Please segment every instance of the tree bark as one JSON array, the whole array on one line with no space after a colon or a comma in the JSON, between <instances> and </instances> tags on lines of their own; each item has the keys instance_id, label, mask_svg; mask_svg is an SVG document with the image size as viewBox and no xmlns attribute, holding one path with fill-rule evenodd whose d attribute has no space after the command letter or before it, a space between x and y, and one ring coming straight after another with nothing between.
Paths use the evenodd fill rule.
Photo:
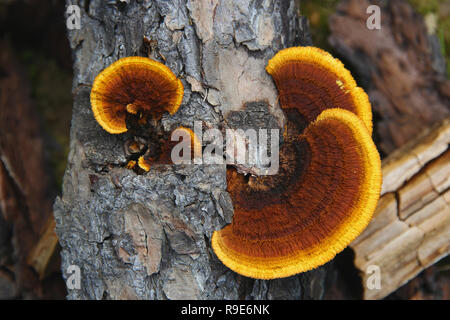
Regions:
<instances>
[{"instance_id":1,"label":"tree bark","mask_svg":"<svg viewBox=\"0 0 450 320\"><path fill-rule=\"evenodd\" d=\"M285 299L322 298L326 274L325 267L285 279L265 281L243 277L226 268L216 257L210 246L211 234L231 222L233 211L232 201L226 190L226 165L182 165L156 167L141 176L125 168L126 161L123 145L129 135L110 135L95 122L89 101L90 89L95 76L104 68L121 57L137 55L148 55L166 64L182 80L185 90L182 107L173 117L164 116L161 121L166 130L181 125L192 128L195 120L201 121L206 128L225 128L230 113L240 112L259 123L275 122L282 126L284 119L277 102L277 94L273 82L265 70L266 63L277 51L285 47L310 43L305 20L298 15L297 1L147 1L107 1L93 0L89 1L67 1L67 5L76 4L81 8L81 29L67 31L74 58L74 73L73 88L74 102L69 161L64 180L62 197L57 199L54 206L56 229L62 248L62 270L65 277L68 266L77 265L81 270L81 289L69 289L68 299ZM265 101L269 108L263 112L244 108L247 102Z\"/></svg>"}]
</instances>

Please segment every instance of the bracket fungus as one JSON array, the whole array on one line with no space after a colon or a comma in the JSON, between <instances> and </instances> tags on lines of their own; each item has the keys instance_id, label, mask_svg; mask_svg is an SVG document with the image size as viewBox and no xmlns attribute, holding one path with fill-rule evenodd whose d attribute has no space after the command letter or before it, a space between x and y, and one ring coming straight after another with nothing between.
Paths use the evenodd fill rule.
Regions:
<instances>
[{"instance_id":1,"label":"bracket fungus","mask_svg":"<svg viewBox=\"0 0 450 320\"><path fill-rule=\"evenodd\" d=\"M181 82L167 66L149 58L141 57L127 57L118 60L106 68L95 78L92 88L90 98L93 112L96 120L105 130L112 134L118 134L126 132L130 129L132 139L125 142L124 147L125 154L129 160L125 167L137 171L135 172L149 171L151 166L156 163L162 164L170 163L170 153L172 145L167 136L163 131L159 121L163 113L167 111L172 115L179 109L183 98L184 89ZM187 131L192 138L193 133L190 129L182 128L182 130ZM146 121L149 117L153 118L151 122Z\"/></svg>"},{"instance_id":2,"label":"bracket fungus","mask_svg":"<svg viewBox=\"0 0 450 320\"><path fill-rule=\"evenodd\" d=\"M280 51L269 61L266 70L273 78L279 92L280 104L287 114L297 109L306 123L313 121L323 110L330 108L341 108L351 111L361 118L368 130L372 135L372 117L371 106L367 95L362 88L358 87L351 74L340 61L324 50L314 47L292 47Z\"/></svg>"},{"instance_id":3,"label":"bracket fungus","mask_svg":"<svg viewBox=\"0 0 450 320\"><path fill-rule=\"evenodd\" d=\"M379 197L381 186L381 163L379 155L371 136L371 109L367 96L356 84L350 73L339 61L320 49L309 47L284 49L270 60L266 70L274 77L280 96L280 104L287 117L287 130L280 148L279 173L272 176L252 176L248 178L233 169L227 169L227 189L233 201L234 213L232 223L212 235L212 246L215 253L224 264L241 275L261 279L270 279L286 277L313 269L331 260L362 232L370 221Z\"/></svg>"},{"instance_id":4,"label":"bracket fungus","mask_svg":"<svg viewBox=\"0 0 450 320\"><path fill-rule=\"evenodd\" d=\"M181 105L184 90L181 82L167 66L149 58L141 57L127 57L118 60L106 68L95 78L91 92L91 104L96 121L108 132L114 134L122 133L127 131L126 120L127 114L138 115L145 117L149 115L159 118L166 111L173 115Z\"/></svg>"}]
</instances>

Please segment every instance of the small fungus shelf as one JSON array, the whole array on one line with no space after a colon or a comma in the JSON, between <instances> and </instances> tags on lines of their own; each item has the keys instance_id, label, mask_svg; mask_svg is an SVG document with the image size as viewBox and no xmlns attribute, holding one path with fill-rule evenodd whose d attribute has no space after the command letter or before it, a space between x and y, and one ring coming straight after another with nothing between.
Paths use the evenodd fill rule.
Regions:
<instances>
[{"instance_id":1,"label":"small fungus shelf","mask_svg":"<svg viewBox=\"0 0 450 320\"><path fill-rule=\"evenodd\" d=\"M171 137L167 137L167 141L163 143L160 151L157 157L151 156L150 148L144 155L139 157L138 162L138 166L145 171L149 171L153 163L154 164L173 164L172 157L172 149L179 141L171 141ZM179 127L171 133L171 136L175 135L181 137L190 141L190 155L189 159L193 160L195 156L201 154L202 148L200 141L193 131L191 129L184 127Z\"/></svg>"},{"instance_id":2,"label":"small fungus shelf","mask_svg":"<svg viewBox=\"0 0 450 320\"><path fill-rule=\"evenodd\" d=\"M96 121L108 132L114 134L122 133L127 131L126 120L126 114L139 115L143 117L152 116L158 120L166 110L172 115L177 111L181 104L183 97L183 85L167 66L151 59L143 57L126 57L115 62L105 69L95 78L91 93L91 104Z\"/></svg>"}]
</instances>

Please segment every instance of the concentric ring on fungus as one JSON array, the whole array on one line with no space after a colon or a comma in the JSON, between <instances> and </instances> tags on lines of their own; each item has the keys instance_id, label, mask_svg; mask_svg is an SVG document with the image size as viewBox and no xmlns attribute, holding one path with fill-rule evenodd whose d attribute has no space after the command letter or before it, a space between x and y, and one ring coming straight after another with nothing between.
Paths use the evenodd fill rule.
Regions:
<instances>
[{"instance_id":1,"label":"concentric ring on fungus","mask_svg":"<svg viewBox=\"0 0 450 320\"><path fill-rule=\"evenodd\" d=\"M370 104L358 96L360 92L349 72L327 53L315 48L291 48L278 53L269 63L267 69L274 77L280 93L280 104L288 115L287 134L280 148L279 171L277 175L246 178L234 169L227 169L227 183L234 207L234 214L232 223L219 231L215 231L212 237L212 247L219 259L229 268L242 275L254 278L269 279L286 277L313 269L331 260L362 232L370 221L378 200L381 188L381 164L379 155L371 137L371 120ZM310 72L318 75L331 74L322 82L314 81L318 88L303 82L303 75ZM308 96L320 98L323 91L329 94L319 102L308 100ZM342 82L347 93L342 91L341 86L335 87L336 82L333 77ZM332 107L339 101L342 108L324 108L331 103ZM328 90L322 84L331 85L332 89ZM279 72L279 67L291 76ZM302 118L303 124L297 123L298 117ZM295 79L300 74L300 80Z\"/></svg>"},{"instance_id":2,"label":"concentric ring on fungus","mask_svg":"<svg viewBox=\"0 0 450 320\"><path fill-rule=\"evenodd\" d=\"M268 63L266 70L273 78L279 92L279 96L281 107L289 113L289 109L294 109L300 112L307 122L311 122L324 110L330 108L342 108L353 112L362 119L370 134L372 134L372 117L371 106L367 95L356 83L351 74L338 59L331 56L327 51L314 47L293 47L279 51Z\"/></svg>"},{"instance_id":3,"label":"concentric ring on fungus","mask_svg":"<svg viewBox=\"0 0 450 320\"><path fill-rule=\"evenodd\" d=\"M183 86L181 82L172 72L167 66L149 58L141 57L126 57L115 62L106 68L95 78L91 92L91 103L93 112L96 120L104 129L110 133L115 134L122 133L127 131L126 120L126 114L129 113L135 115L140 112L144 117L149 114L158 118L166 111L172 115L177 111L181 104L183 96Z\"/></svg>"}]
</instances>

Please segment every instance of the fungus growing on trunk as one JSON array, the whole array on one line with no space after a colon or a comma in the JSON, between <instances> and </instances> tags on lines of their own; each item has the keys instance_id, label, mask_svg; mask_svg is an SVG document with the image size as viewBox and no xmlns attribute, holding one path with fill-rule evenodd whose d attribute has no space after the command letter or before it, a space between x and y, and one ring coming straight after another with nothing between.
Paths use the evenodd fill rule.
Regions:
<instances>
[{"instance_id":1,"label":"fungus growing on trunk","mask_svg":"<svg viewBox=\"0 0 450 320\"><path fill-rule=\"evenodd\" d=\"M212 247L219 259L232 270L245 276L262 279L282 278L310 270L326 263L341 251L363 231L369 222L375 209L381 189L381 164L379 155L371 137L371 109L365 93L357 87L352 77L340 62L318 48L292 48L281 51L269 63L267 70L274 78L279 90L281 107L286 112L287 122L283 144L280 148L279 171L275 176L252 176L248 178L233 169L227 169L227 189L233 201L234 214L232 223L219 231L215 231L212 237Z\"/></svg>"},{"instance_id":2,"label":"fungus growing on trunk","mask_svg":"<svg viewBox=\"0 0 450 320\"><path fill-rule=\"evenodd\" d=\"M353 112L361 118L371 134L372 130L372 117L371 106L366 93L357 85L351 74L338 59L334 58L327 52L315 47L292 47L280 51L269 61L266 70L273 78L279 92L280 104L286 113L299 112L304 121L308 123L314 120L323 110L331 108L342 108Z\"/></svg>"},{"instance_id":3,"label":"fungus growing on trunk","mask_svg":"<svg viewBox=\"0 0 450 320\"><path fill-rule=\"evenodd\" d=\"M126 120L126 114L139 115L144 118L150 115L157 119L166 111L173 115L181 104L183 96L183 85L167 66L148 58L142 57L126 57L115 62L106 68L95 78L91 92L91 104L96 121L108 132L114 134L122 133L127 131Z\"/></svg>"},{"instance_id":4,"label":"fungus growing on trunk","mask_svg":"<svg viewBox=\"0 0 450 320\"><path fill-rule=\"evenodd\" d=\"M145 171L149 171L153 164L173 164L172 153L172 149L180 142L176 141L172 141L170 137L168 137L167 140L163 141L156 152L152 148L148 148L146 153L138 158L138 166ZM191 129L183 127L179 127L173 131L171 135L177 138L182 137L183 141L186 140L186 148L183 148L182 151L187 153L187 155L183 154L187 161L192 161L196 155L201 154L202 147L199 139Z\"/></svg>"}]
</instances>

